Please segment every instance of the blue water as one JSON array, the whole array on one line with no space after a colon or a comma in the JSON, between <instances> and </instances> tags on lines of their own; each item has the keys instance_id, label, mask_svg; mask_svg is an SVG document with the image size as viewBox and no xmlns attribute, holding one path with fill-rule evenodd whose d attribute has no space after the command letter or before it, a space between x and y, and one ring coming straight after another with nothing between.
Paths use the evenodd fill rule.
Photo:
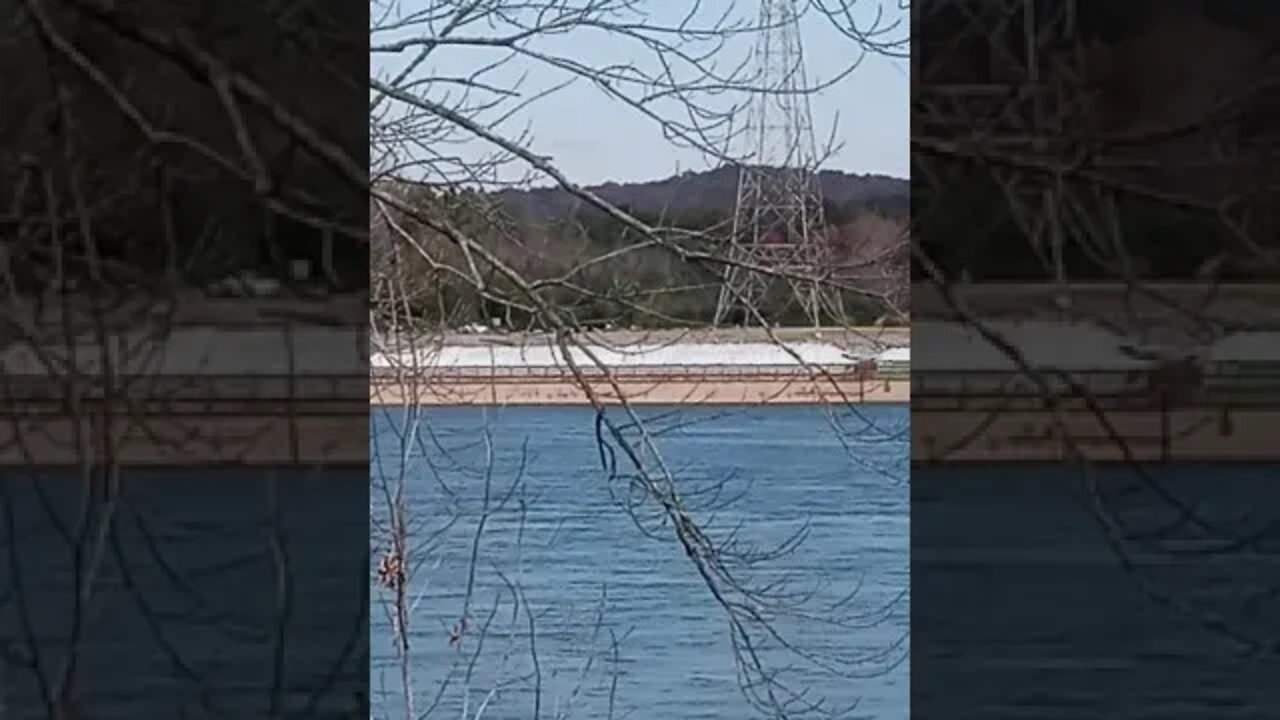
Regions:
<instances>
[{"instance_id":1,"label":"blue water","mask_svg":"<svg viewBox=\"0 0 1280 720\"><path fill-rule=\"evenodd\" d=\"M375 566L389 545L388 494L403 478L410 526L408 667L415 713L433 717L534 718L747 718L768 715L743 692L735 661L729 617L652 503L639 503L616 440L603 453L595 414L587 408L430 409L409 436L401 410L382 411L372 421L371 547ZM649 468L662 462L686 503L687 511L717 544L735 538L738 546L763 552L808 528L799 546L782 555L732 563L726 570L742 586L761 588L776 581L760 608L778 640L761 624L748 623L747 636L766 671L780 683L774 698L789 690L841 717L898 719L908 717L909 520L907 407L873 407L833 415L816 408L645 410L654 450L638 458ZM392 632L390 590L375 586L371 624L373 716L405 717L400 671ZM790 717L806 717L793 697ZM490 512L482 511L487 486Z\"/></svg>"},{"instance_id":2,"label":"blue water","mask_svg":"<svg viewBox=\"0 0 1280 720\"><path fill-rule=\"evenodd\" d=\"M1280 717L1280 590L1280 528L1275 519L1280 503L1279 467L1262 465L1188 464L1142 468L1111 466L1083 469L1066 463L912 469L913 717L941 719L1071 720L1078 718L1268 720ZM1099 518L1106 517L1114 529L1107 533Z\"/></svg>"},{"instance_id":3,"label":"blue water","mask_svg":"<svg viewBox=\"0 0 1280 720\"><path fill-rule=\"evenodd\" d=\"M109 513L99 491L87 496L77 472L4 468L0 484L0 718L52 718L43 698L66 677L72 676L68 717L122 720L138 718L263 717L351 718L364 706L368 601L359 578L367 572L364 468L304 469L200 469L188 467L126 470ZM81 536L75 531L82 504L89 508L90 531Z\"/></svg>"}]
</instances>

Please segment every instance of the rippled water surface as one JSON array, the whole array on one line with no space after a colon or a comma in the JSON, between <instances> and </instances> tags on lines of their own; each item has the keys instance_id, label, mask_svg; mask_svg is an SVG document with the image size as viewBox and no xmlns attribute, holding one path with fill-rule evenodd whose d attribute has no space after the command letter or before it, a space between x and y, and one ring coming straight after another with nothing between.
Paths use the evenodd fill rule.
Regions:
<instances>
[{"instance_id":1,"label":"rippled water surface","mask_svg":"<svg viewBox=\"0 0 1280 720\"><path fill-rule=\"evenodd\" d=\"M352 718L364 703L368 601L359 578L367 572L364 468L318 470L265 469L207 470L187 467L122 471L120 484L109 504L100 492L85 495L85 484L75 472L5 470L0 481L0 718L80 717L94 719L256 717ZM51 714L44 701L70 677L66 716ZM83 507L90 522L83 536L75 531Z\"/></svg>"},{"instance_id":2,"label":"rippled water surface","mask_svg":"<svg viewBox=\"0 0 1280 720\"><path fill-rule=\"evenodd\" d=\"M1280 592L1280 530L1276 518L1280 502L1277 467L1259 465L1176 465L1142 468L1111 466L1090 468L1041 464L917 470L912 478L913 716L921 718L1039 720L1102 718L1260 720L1280 717L1280 653Z\"/></svg>"},{"instance_id":3,"label":"rippled water surface","mask_svg":"<svg viewBox=\"0 0 1280 720\"><path fill-rule=\"evenodd\" d=\"M394 488L403 471L411 520L409 669L416 714L442 717L518 718L542 717L745 718L757 716L739 686L726 613L651 505L625 507L637 498L625 474L629 461L588 408L466 409L432 410L422 419L403 464L405 422L400 410L383 413L373 420L372 506L374 563L388 548L386 488ZM745 582L780 581L788 608L800 601L811 616L786 615L772 622L793 653L762 637L760 655L792 688L856 718L907 718L908 523L907 408L872 407L834 417L817 408L645 410L657 451L638 458L649 467L665 466L712 538L766 550L807 528L803 543L791 553L730 571ZM390 591L374 588L371 677L375 717L405 717L390 616ZM482 512L487 487L491 512Z\"/></svg>"}]
</instances>

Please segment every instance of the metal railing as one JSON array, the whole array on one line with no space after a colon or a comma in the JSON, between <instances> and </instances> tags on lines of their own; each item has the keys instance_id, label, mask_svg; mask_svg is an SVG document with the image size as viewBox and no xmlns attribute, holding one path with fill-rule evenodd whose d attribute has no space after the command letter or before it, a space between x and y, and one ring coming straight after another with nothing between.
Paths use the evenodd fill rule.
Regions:
<instances>
[{"instance_id":1,"label":"metal railing","mask_svg":"<svg viewBox=\"0 0 1280 720\"><path fill-rule=\"evenodd\" d=\"M109 387L99 378L89 375L79 376L73 389L64 378L45 375L9 375L0 387L0 401L25 402L62 402L73 390L80 399L100 401L107 393L154 401L274 401L278 400L323 401L368 400L369 378L365 375L243 375L237 374L207 375L122 375L114 377Z\"/></svg>"},{"instance_id":2,"label":"metal railing","mask_svg":"<svg viewBox=\"0 0 1280 720\"><path fill-rule=\"evenodd\" d=\"M592 365L584 365L577 369L585 376L603 377L607 375L630 380L653 379L664 381L729 377L772 378L788 378L807 377L813 374L823 377L827 375L843 379L874 378L874 372L854 365L718 366L689 365L649 366L621 366L602 368ZM376 382L393 382L402 377L426 381L480 380L513 378L560 379L572 377L572 371L566 366L554 367L499 366L485 367L439 367L428 366L419 368L380 367L371 369L371 378Z\"/></svg>"},{"instance_id":3,"label":"metal railing","mask_svg":"<svg viewBox=\"0 0 1280 720\"><path fill-rule=\"evenodd\" d=\"M1011 409L1034 409L1047 407L1051 401L1074 406L1096 405L1108 409L1148 409L1186 407L1280 408L1280 368L1245 373L1209 372L1186 382L1168 382L1160 373L1150 370L1116 371L1076 371L1065 373L1046 370L1035 379L1016 372L988 371L915 372L911 377L913 405L920 409L955 410L1000 407Z\"/></svg>"}]
</instances>

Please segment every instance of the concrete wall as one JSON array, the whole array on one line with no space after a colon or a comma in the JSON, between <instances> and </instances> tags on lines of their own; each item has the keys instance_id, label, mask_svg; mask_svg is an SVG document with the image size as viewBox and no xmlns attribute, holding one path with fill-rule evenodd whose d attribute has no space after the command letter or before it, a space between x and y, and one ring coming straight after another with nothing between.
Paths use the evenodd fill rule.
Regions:
<instances>
[{"instance_id":1,"label":"concrete wall","mask_svg":"<svg viewBox=\"0 0 1280 720\"><path fill-rule=\"evenodd\" d=\"M1085 410L1064 411L1056 416L1044 411L1015 411L957 412L912 410L912 461L918 463L1060 462L1076 460L1080 455L1094 462L1255 462L1280 460L1274 429L1280 421L1280 410L1200 407L1160 411L1107 411L1102 416Z\"/></svg>"},{"instance_id":2,"label":"concrete wall","mask_svg":"<svg viewBox=\"0 0 1280 720\"><path fill-rule=\"evenodd\" d=\"M107 346L119 375L182 376L234 375L239 376L320 375L347 376L367 374L367 334L356 329L309 328L301 329L287 328L227 329L207 327L179 328L162 340L151 339L139 332L116 334ZM0 352L0 362L6 374L43 377L51 374L50 366L60 368L62 362L72 363L83 373L92 375L101 373L103 352L100 345L87 341L72 349L53 343L38 350L28 345L14 345ZM64 376L67 371L59 369L55 374Z\"/></svg>"},{"instance_id":3,"label":"concrete wall","mask_svg":"<svg viewBox=\"0 0 1280 720\"><path fill-rule=\"evenodd\" d=\"M619 373L611 382L598 375L586 381L596 401L616 405L623 399L636 405L757 404L794 404L905 403L909 401L910 385L908 380L870 377L857 373L842 373L813 377L798 371L765 373L723 372L712 369L674 374L655 368L647 372ZM371 383L370 402L376 405L398 405L410 402L439 406L476 405L579 405L591 403L592 398L570 374L527 376L497 375L489 376L429 376L418 381L397 383L394 379Z\"/></svg>"}]
</instances>

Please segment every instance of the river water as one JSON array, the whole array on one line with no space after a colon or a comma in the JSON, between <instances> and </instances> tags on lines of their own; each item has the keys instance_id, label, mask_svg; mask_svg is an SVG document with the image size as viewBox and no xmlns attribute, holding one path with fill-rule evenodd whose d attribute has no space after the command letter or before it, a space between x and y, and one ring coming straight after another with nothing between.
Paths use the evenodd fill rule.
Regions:
<instances>
[{"instance_id":1,"label":"river water","mask_svg":"<svg viewBox=\"0 0 1280 720\"><path fill-rule=\"evenodd\" d=\"M1261 720L1280 717L1280 590L1280 526L1276 521L1280 492L1277 466L1225 464L1085 467L1047 463L912 469L912 716L943 719L1073 720L1077 718Z\"/></svg>"},{"instance_id":2,"label":"river water","mask_svg":"<svg viewBox=\"0 0 1280 720\"><path fill-rule=\"evenodd\" d=\"M87 485L78 473L60 469L4 470L0 475L0 718L50 718L45 700L71 676L67 717L92 719L258 717L352 718L366 703L368 600L361 578L368 572L365 467L207 469L183 467L122 470L119 489L106 497L99 477ZM88 508L86 532L76 532L82 508Z\"/></svg>"},{"instance_id":3,"label":"river water","mask_svg":"<svg viewBox=\"0 0 1280 720\"><path fill-rule=\"evenodd\" d=\"M731 720L758 716L738 680L728 617L672 533L638 497L626 476L627 460L589 408L430 409L415 426L398 410L376 410L372 425L371 547L375 566L389 545L388 491L403 482L410 525L408 668L415 714L437 717L713 718ZM733 537L764 552L808 527L800 546L787 553L731 566L732 576L754 587L777 580L778 613L768 616L781 641L751 625L758 658L791 689L843 717L901 719L908 717L908 408L876 405L836 414L814 407L644 409L654 448L639 458L649 468L662 461L687 504L688 512L717 543ZM374 717L406 717L392 623L393 593L375 583L371 625L371 683Z\"/></svg>"}]
</instances>

